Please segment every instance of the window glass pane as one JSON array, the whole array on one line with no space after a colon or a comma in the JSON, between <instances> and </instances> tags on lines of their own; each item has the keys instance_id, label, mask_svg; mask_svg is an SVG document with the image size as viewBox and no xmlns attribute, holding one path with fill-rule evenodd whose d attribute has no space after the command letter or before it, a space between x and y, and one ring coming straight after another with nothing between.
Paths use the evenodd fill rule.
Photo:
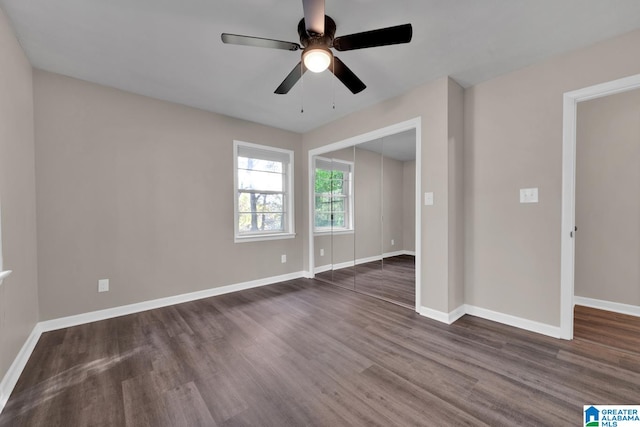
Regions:
<instances>
[{"instance_id":1,"label":"window glass pane","mask_svg":"<svg viewBox=\"0 0 640 427\"><path fill-rule=\"evenodd\" d=\"M331 197L323 196L316 196L316 212L329 213L331 212L332 205L331 202L332 201Z\"/></svg>"},{"instance_id":2,"label":"window glass pane","mask_svg":"<svg viewBox=\"0 0 640 427\"><path fill-rule=\"evenodd\" d=\"M239 192L238 205L238 213L265 212L275 212L280 213L284 212L284 196L281 194L265 194L257 193Z\"/></svg>"},{"instance_id":3,"label":"window glass pane","mask_svg":"<svg viewBox=\"0 0 640 427\"><path fill-rule=\"evenodd\" d=\"M330 194L332 191L332 184L331 180L316 180L316 184L315 193L322 194Z\"/></svg>"},{"instance_id":4,"label":"window glass pane","mask_svg":"<svg viewBox=\"0 0 640 427\"><path fill-rule=\"evenodd\" d=\"M334 199L332 203L332 210L335 212L341 211L345 211L345 207L344 209L345 204L345 200L343 199Z\"/></svg>"},{"instance_id":5,"label":"window glass pane","mask_svg":"<svg viewBox=\"0 0 640 427\"><path fill-rule=\"evenodd\" d=\"M258 171L263 171L279 173L283 173L284 169L282 162L274 161L243 157L239 156L238 159L238 168L255 170Z\"/></svg>"},{"instance_id":6,"label":"window glass pane","mask_svg":"<svg viewBox=\"0 0 640 427\"><path fill-rule=\"evenodd\" d=\"M350 184L350 175L348 174L346 174L344 178L339 185L340 185L340 187L341 193L346 194L349 192Z\"/></svg>"},{"instance_id":7,"label":"window glass pane","mask_svg":"<svg viewBox=\"0 0 640 427\"><path fill-rule=\"evenodd\" d=\"M239 233L246 233L269 232L284 232L284 225L285 215L282 213L239 213Z\"/></svg>"},{"instance_id":8,"label":"window glass pane","mask_svg":"<svg viewBox=\"0 0 640 427\"><path fill-rule=\"evenodd\" d=\"M320 213L316 212L315 219L315 221L316 227L321 228L327 228L331 226L331 214L330 212L324 213Z\"/></svg>"},{"instance_id":9,"label":"window glass pane","mask_svg":"<svg viewBox=\"0 0 640 427\"><path fill-rule=\"evenodd\" d=\"M333 227L337 227L342 228L346 227L345 217L345 213L343 212L334 212L333 217Z\"/></svg>"},{"instance_id":10,"label":"window glass pane","mask_svg":"<svg viewBox=\"0 0 640 427\"><path fill-rule=\"evenodd\" d=\"M238 169L238 189L244 190L245 189L282 192L284 182L282 174L262 171L255 171L243 169Z\"/></svg>"},{"instance_id":11,"label":"window glass pane","mask_svg":"<svg viewBox=\"0 0 640 427\"><path fill-rule=\"evenodd\" d=\"M347 229L350 223L349 216L351 167L348 163L334 162L326 159L316 158L315 183L315 228L322 229L338 228Z\"/></svg>"}]
</instances>

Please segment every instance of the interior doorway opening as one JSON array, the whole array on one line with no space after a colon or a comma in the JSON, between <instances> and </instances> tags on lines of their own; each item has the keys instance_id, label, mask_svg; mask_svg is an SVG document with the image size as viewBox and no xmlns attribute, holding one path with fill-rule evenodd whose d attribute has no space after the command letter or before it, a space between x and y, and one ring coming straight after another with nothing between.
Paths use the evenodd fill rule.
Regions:
<instances>
[{"instance_id":1,"label":"interior doorway opening","mask_svg":"<svg viewBox=\"0 0 640 427\"><path fill-rule=\"evenodd\" d=\"M578 103L634 90L640 88L640 74L570 92L564 94L563 117L563 162L561 252L561 338L568 339L573 339L574 333L574 306L576 301L575 290L576 265L575 260L577 230L576 217L576 166L577 132L577 117Z\"/></svg>"}]
</instances>

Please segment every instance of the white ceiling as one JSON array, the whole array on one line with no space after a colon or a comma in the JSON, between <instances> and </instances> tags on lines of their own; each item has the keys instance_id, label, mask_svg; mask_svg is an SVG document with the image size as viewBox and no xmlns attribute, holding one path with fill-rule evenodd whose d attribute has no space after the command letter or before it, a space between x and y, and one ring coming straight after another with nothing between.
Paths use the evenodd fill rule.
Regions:
<instances>
[{"instance_id":1,"label":"white ceiling","mask_svg":"<svg viewBox=\"0 0 640 427\"><path fill-rule=\"evenodd\" d=\"M298 42L297 25L302 16L302 2L298 0L0 0L0 6L8 14L20 41L34 67L141 94L298 132L304 132L352 112L405 92L418 85L448 75L466 87L552 56L640 28L640 0L327 0L325 12L337 22L337 36L411 22L415 31L411 44L342 52L337 55L369 86L361 94L353 95L328 72L319 74L307 73L288 95L276 95L272 92L298 62L300 53L222 44L219 34L226 32Z\"/></svg>"}]
</instances>

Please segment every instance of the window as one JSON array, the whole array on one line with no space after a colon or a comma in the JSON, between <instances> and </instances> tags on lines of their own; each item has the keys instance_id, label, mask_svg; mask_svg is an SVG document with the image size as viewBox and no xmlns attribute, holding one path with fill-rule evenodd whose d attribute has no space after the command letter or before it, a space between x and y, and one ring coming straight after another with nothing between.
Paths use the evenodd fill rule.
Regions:
<instances>
[{"instance_id":1,"label":"window","mask_svg":"<svg viewBox=\"0 0 640 427\"><path fill-rule=\"evenodd\" d=\"M235 242L288 238L294 237L293 195L293 151L237 141L234 141L235 187Z\"/></svg>"},{"instance_id":2,"label":"window","mask_svg":"<svg viewBox=\"0 0 640 427\"><path fill-rule=\"evenodd\" d=\"M342 231L347 232L353 230L353 200L352 196L353 182L353 163L345 161L315 157L315 174L314 178L315 186L314 209L314 231L318 233L333 231Z\"/></svg>"}]
</instances>

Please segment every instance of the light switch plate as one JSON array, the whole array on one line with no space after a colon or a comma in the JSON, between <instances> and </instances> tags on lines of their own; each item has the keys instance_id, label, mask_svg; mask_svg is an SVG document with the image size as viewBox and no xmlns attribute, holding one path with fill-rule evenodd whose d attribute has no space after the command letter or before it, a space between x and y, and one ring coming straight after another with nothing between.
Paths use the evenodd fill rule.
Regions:
<instances>
[{"instance_id":1,"label":"light switch plate","mask_svg":"<svg viewBox=\"0 0 640 427\"><path fill-rule=\"evenodd\" d=\"M427 207L428 206L434 205L434 193L432 192L425 192L424 197L424 203Z\"/></svg>"},{"instance_id":2,"label":"light switch plate","mask_svg":"<svg viewBox=\"0 0 640 427\"><path fill-rule=\"evenodd\" d=\"M109 279L102 279L98 280L98 292L105 292L109 291Z\"/></svg>"},{"instance_id":3,"label":"light switch plate","mask_svg":"<svg viewBox=\"0 0 640 427\"><path fill-rule=\"evenodd\" d=\"M525 189L520 189L520 203L538 203L538 188L523 188Z\"/></svg>"}]
</instances>

